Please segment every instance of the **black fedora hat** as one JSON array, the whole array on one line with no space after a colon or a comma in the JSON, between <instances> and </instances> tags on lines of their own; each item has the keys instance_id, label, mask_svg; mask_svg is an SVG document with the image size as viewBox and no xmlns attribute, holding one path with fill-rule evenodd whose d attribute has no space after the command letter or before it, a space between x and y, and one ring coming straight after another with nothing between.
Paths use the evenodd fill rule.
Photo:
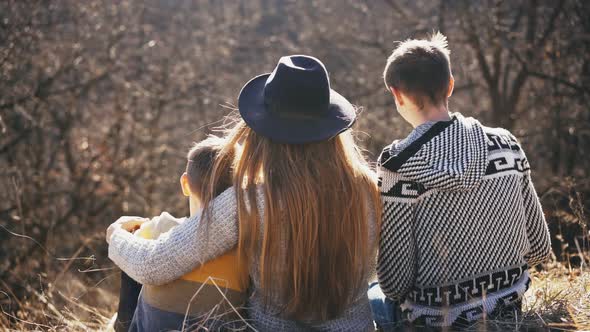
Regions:
<instances>
[{"instance_id":1,"label":"black fedora hat","mask_svg":"<svg viewBox=\"0 0 590 332\"><path fill-rule=\"evenodd\" d=\"M292 55L281 58L272 73L258 76L249 81L241 90L238 100L238 105L241 116L248 126L257 133L279 143L298 144L321 141L334 137L352 126L356 118L355 107L342 96L330 88L328 73L322 62L314 57L302 55Z\"/></svg>"}]
</instances>

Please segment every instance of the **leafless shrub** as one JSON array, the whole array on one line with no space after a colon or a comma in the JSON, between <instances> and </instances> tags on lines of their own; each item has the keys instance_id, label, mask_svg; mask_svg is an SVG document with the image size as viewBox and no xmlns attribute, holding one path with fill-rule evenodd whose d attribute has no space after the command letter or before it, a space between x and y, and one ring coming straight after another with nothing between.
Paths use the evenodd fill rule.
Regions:
<instances>
[{"instance_id":1,"label":"leafless shrub","mask_svg":"<svg viewBox=\"0 0 590 332\"><path fill-rule=\"evenodd\" d=\"M176 183L184 164L185 152L193 140L200 139L230 111L219 105L234 105L241 85L254 75L271 70L281 54L310 53L322 59L330 69L332 86L364 109L354 129L374 160L381 147L411 130L395 113L392 100L383 87L381 74L385 60L397 40L423 36L439 29L449 37L456 87L450 108L482 119L485 124L508 127L523 141L554 237L555 256L570 272L590 264L588 224L590 159L586 149L590 140L590 20L590 7L583 1L412 1L408 0L352 1L286 1L272 0L208 1L68 0L56 2L7 0L0 3L0 236L0 305L6 314L0 316L0 324L19 329L93 329L103 323L113 306L92 302L87 295L77 298L74 285L89 287L89 293L116 289L102 236L107 225L121 215L155 215L164 209L179 215L188 212ZM100 293L111 304L115 299ZM89 309L81 317L76 310Z\"/></svg>"}]
</instances>

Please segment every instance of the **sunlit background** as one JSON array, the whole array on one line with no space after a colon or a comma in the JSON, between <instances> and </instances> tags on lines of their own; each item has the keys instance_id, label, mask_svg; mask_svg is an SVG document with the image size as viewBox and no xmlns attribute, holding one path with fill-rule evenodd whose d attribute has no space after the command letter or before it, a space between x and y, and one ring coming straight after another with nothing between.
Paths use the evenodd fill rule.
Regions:
<instances>
[{"instance_id":1,"label":"sunlit background","mask_svg":"<svg viewBox=\"0 0 590 332\"><path fill-rule=\"evenodd\" d=\"M393 101L383 86L383 64L398 40L426 37L437 29L448 36L456 88L450 102L451 110L479 118L485 125L507 127L521 140L533 168L533 176L550 225L556 259L570 270L588 263L588 214L590 206L590 109L590 5L585 1L512 1L346 0L320 1L255 0L227 1L106 0L62 1L5 0L0 2L0 307L0 327L36 328L67 326L72 329L97 328L114 308L117 270L107 258L104 228L122 214L151 216L166 210L178 216L189 213L178 184L188 146L224 123L223 117L233 112L241 86L253 76L272 70L281 55L308 54L320 58L328 68L332 86L362 110L354 130L373 161L383 146L410 133L411 128L396 114Z\"/></svg>"}]
</instances>

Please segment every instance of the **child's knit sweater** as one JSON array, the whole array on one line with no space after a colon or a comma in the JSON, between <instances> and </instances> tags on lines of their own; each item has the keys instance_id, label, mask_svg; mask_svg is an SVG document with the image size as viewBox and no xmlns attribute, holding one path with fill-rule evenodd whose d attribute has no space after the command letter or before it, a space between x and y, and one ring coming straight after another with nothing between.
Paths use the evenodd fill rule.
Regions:
<instances>
[{"instance_id":1,"label":"child's knit sweater","mask_svg":"<svg viewBox=\"0 0 590 332\"><path fill-rule=\"evenodd\" d=\"M536 193L530 178L530 168L524 153L514 136L504 129L483 127L477 120L453 114L451 120L419 127L407 140L387 146L379 158L378 176L383 205L383 219L377 272L382 291L393 300L406 300L402 306L409 314L409 319L431 326L448 326L454 323L473 321L494 310L498 306L519 300L528 287L530 281L526 267L544 261L551 253L549 233Z\"/></svg>"},{"instance_id":2,"label":"child's knit sweater","mask_svg":"<svg viewBox=\"0 0 590 332\"><path fill-rule=\"evenodd\" d=\"M163 234L156 240L143 239L132 235L121 228L116 229L111 236L109 248L109 258L134 279L144 284L164 284L178 278L201 264L221 255L236 246L238 241L238 224L236 194L234 189L230 188L215 198L211 205L211 221L207 227L201 223L201 215L194 216ZM258 257L252 257L249 270L252 283L252 295L248 301L247 309L250 322L258 331L306 331L311 329L325 331L364 331L373 329L372 317L368 301L366 285L353 290L355 300L340 317L326 322L294 321L281 318L280 314L284 305L277 300L273 301L270 307L265 307L259 291L260 286L259 263ZM367 222L369 227L369 239L368 246L373 247L375 239L375 224L374 211L371 210L366 220L359 220L359 222ZM264 211L264 194L260 190L256 198L259 211ZM367 259L367 265L374 268L374 261ZM372 275L367 267L367 282Z\"/></svg>"}]
</instances>

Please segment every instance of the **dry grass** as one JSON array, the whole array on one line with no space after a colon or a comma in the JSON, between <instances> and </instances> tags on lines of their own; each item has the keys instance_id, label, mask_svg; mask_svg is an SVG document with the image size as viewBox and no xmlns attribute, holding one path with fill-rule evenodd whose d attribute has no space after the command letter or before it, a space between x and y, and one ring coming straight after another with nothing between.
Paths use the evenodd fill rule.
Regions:
<instances>
[{"instance_id":1,"label":"dry grass","mask_svg":"<svg viewBox=\"0 0 590 332\"><path fill-rule=\"evenodd\" d=\"M476 324L467 330L472 331L579 331L590 330L590 270L570 269L558 263L552 263L547 265L545 270L532 272L532 286L524 295L522 316L503 321L489 320Z\"/></svg>"},{"instance_id":2,"label":"dry grass","mask_svg":"<svg viewBox=\"0 0 590 332\"><path fill-rule=\"evenodd\" d=\"M547 327L558 330L590 330L590 271L578 269L568 268L558 263L554 263L545 271L538 272L533 274L533 283L531 288L526 294L525 308L526 316L534 319L534 315L542 322L541 326Z\"/></svg>"},{"instance_id":3,"label":"dry grass","mask_svg":"<svg viewBox=\"0 0 590 332\"><path fill-rule=\"evenodd\" d=\"M0 318L0 330L13 331L103 331L115 309L117 299L114 291L117 287L115 278L105 279L107 281L96 286L96 284L86 285L77 278L75 274L66 274L61 282L41 290L30 288L31 297L23 302L11 295L5 284L1 287L0 296L11 300L3 302ZM476 331L516 331L561 330L565 331L580 330L590 330L590 270L583 271L579 268L569 268L559 263L553 263L546 266L544 270L532 273L533 283L525 297L522 317L509 321L488 321L476 325L469 329ZM12 301L22 309L11 313L10 306Z\"/></svg>"},{"instance_id":4,"label":"dry grass","mask_svg":"<svg viewBox=\"0 0 590 332\"><path fill-rule=\"evenodd\" d=\"M68 274L63 276L62 280L55 285L47 284L46 288L36 289L32 286L27 286L27 290L30 295L27 299L18 299L5 284L0 290L0 297L5 297L2 302L2 312L0 316L0 330L19 331L103 331L115 308L117 301L116 293L107 289L114 289L112 285L105 287L84 284L76 275ZM10 307L14 305L21 309L14 312Z\"/></svg>"}]
</instances>

